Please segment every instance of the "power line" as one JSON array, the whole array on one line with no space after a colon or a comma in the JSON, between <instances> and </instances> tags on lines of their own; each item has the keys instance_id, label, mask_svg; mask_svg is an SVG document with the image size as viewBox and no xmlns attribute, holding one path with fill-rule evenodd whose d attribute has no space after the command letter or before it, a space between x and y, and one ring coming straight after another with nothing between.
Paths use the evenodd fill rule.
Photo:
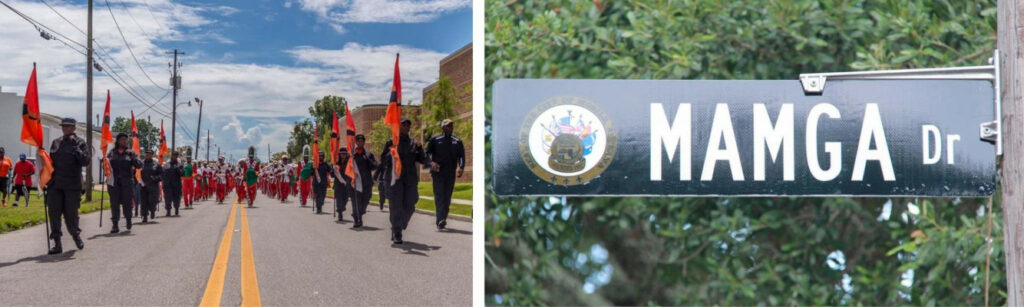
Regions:
<instances>
[{"instance_id":1,"label":"power line","mask_svg":"<svg viewBox=\"0 0 1024 307\"><path fill-rule=\"evenodd\" d=\"M74 43L82 48L86 48L86 47L62 34L26 15L8 4L2 0L0 0L0 4L6 7L17 15L36 27L40 32L44 39L55 40L62 43L71 49L83 55L87 54L57 37L47 34L43 29L47 30ZM119 75L113 68L103 57L97 56L96 58L100 60L108 69L104 75L108 76L112 80L120 87L139 102L149 107L147 110L152 109L163 118L166 118L170 115L160 109L155 107L157 103L150 103L141 97L125 84L124 78ZM190 134L192 133L187 133L186 136L195 141L195 137ZM70 22L55 10L53 11L61 16L65 21ZM70 24L80 31L82 30L72 23ZM158 102L163 99L166 95L156 101ZM111 56L111 61L118 63L112 58ZM108 11L109 9L109 2L108 4Z\"/></svg>"},{"instance_id":2,"label":"power line","mask_svg":"<svg viewBox=\"0 0 1024 307\"><path fill-rule=\"evenodd\" d=\"M96 58L102 60L101 56L109 57L111 61L116 65L116 67L121 69L130 80L134 83L135 87L144 88L136 79L129 74L123 66L119 64L109 52L94 38L93 41L102 53L102 55L97 52ZM58 16L70 25L83 35L87 34L79 27L72 22L52 6L45 0L39 0ZM150 97L159 101L163 99L163 98L158 99L148 91L143 90L143 92L150 96ZM104 61L105 65L109 69L116 69L113 67Z\"/></svg>"},{"instance_id":3,"label":"power line","mask_svg":"<svg viewBox=\"0 0 1024 307\"><path fill-rule=\"evenodd\" d=\"M135 54L123 33L122 29L120 27L109 3L110 1L104 0L109 12L122 39L130 53L133 59L139 68L150 82L155 86L160 89L166 90L166 89L157 84L146 72L142 67Z\"/></svg>"}]
</instances>

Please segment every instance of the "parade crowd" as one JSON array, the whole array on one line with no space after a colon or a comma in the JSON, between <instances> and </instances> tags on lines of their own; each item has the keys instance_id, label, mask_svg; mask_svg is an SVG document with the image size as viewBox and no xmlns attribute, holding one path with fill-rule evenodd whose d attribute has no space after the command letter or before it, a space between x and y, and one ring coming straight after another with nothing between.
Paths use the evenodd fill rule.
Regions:
<instances>
[{"instance_id":1,"label":"parade crowd","mask_svg":"<svg viewBox=\"0 0 1024 307\"><path fill-rule=\"evenodd\" d=\"M235 192L237 201L252 207L257 193L286 204L290 197L297 197L301 206L306 206L312 200L312 212L322 214L328 189L333 189L334 213L339 221L344 221L344 212L349 211L355 229L365 226L363 219L376 185L380 196L380 211L388 202L392 244L402 244L402 232L407 228L418 200L419 167L430 169L433 181L437 230L445 229L456 177L462 176L465 161L464 144L453 133L453 121L445 119L441 124L443 133L430 139L426 145L409 137L412 121L402 118L396 152L392 151L393 141L389 139L378 157L366 149L366 137L360 133L355 136L354 148L339 148L333 164L325 160L323 152L316 153L317 163L312 162L307 146L300 161L293 161L286 155L276 161L264 162L256 160L254 147L250 146L247 158L229 164L222 155L215 161L194 161L188 153L182 162L177 151L172 152L166 163L155 157L153 148L143 149L144 157L139 157L127 133L119 133L102 166L106 175L105 183L110 199L111 233L119 233L122 219L127 230L131 231L133 218L141 217L143 224L158 215L158 203L163 202L164 216L178 216L180 207L191 208L198 201L213 200L222 204L230 193ZM45 200L48 210L50 237L55 242L49 254L62 253L61 220L78 248L85 248L80 236L78 210L83 192L82 170L89 162L92 154L84 140L75 133L76 120L66 117L61 123L65 135L53 141L50 148L54 169L50 185L46 186ZM6 207L9 189L15 194L14 207L23 196L27 207L33 175L37 172L34 164L22 154L13 166L4 149L0 147L0 187L3 191L2 205ZM399 154L400 168L407 170L394 178L392 155ZM354 172L346 172L351 159ZM11 187L9 177L15 178Z\"/></svg>"}]
</instances>

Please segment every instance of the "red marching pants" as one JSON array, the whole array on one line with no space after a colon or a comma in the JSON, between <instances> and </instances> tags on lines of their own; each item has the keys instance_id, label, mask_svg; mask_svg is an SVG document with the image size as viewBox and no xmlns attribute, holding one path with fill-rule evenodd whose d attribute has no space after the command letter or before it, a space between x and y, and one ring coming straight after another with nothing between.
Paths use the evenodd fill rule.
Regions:
<instances>
[{"instance_id":1,"label":"red marching pants","mask_svg":"<svg viewBox=\"0 0 1024 307\"><path fill-rule=\"evenodd\" d=\"M222 182L218 182L220 183L216 183L216 191L217 201L222 203L224 200L227 194L227 184Z\"/></svg>"},{"instance_id":2,"label":"red marching pants","mask_svg":"<svg viewBox=\"0 0 1024 307\"><path fill-rule=\"evenodd\" d=\"M299 185L300 189L300 204L304 206L305 205L310 194L311 188L311 179L307 179L305 180L301 180Z\"/></svg>"},{"instance_id":3,"label":"red marching pants","mask_svg":"<svg viewBox=\"0 0 1024 307\"><path fill-rule=\"evenodd\" d=\"M235 186L236 194L236 198L239 203L240 203L246 200L246 189L244 184L242 183L237 183Z\"/></svg>"},{"instance_id":4,"label":"red marching pants","mask_svg":"<svg viewBox=\"0 0 1024 307\"><path fill-rule=\"evenodd\" d=\"M182 183L183 200L186 207L190 207L192 203L193 195L194 191L193 190L193 182L194 182L192 178L184 177Z\"/></svg>"},{"instance_id":5,"label":"red marching pants","mask_svg":"<svg viewBox=\"0 0 1024 307\"><path fill-rule=\"evenodd\" d=\"M256 185L252 185L247 187L248 197L248 204L251 206L253 204L256 192Z\"/></svg>"},{"instance_id":6,"label":"red marching pants","mask_svg":"<svg viewBox=\"0 0 1024 307\"><path fill-rule=\"evenodd\" d=\"M282 201L286 201L291 188L287 182L283 181L279 183L278 191L279 195L279 197Z\"/></svg>"}]
</instances>

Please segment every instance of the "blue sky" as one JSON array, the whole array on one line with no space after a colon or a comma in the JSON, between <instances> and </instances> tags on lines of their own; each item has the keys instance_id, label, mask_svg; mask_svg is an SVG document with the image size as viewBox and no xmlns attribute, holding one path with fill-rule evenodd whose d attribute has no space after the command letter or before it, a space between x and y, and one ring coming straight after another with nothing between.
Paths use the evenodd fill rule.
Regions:
<instances>
[{"instance_id":1,"label":"blue sky","mask_svg":"<svg viewBox=\"0 0 1024 307\"><path fill-rule=\"evenodd\" d=\"M179 93L179 103L197 97L205 100L201 136L210 128L212 143L239 159L250 144L264 151L268 143L274 152L283 150L293 122L308 116L306 110L319 96L338 95L347 98L352 106L386 102L389 95L395 53L401 53L403 96L407 103L420 103L422 88L437 80L439 60L472 41L472 13L471 0L229 0L225 1L117 0L108 2L97 0L94 5L94 28L98 62L106 71L95 75L94 112L101 112L106 89L112 90L112 116L127 116L131 110L156 122L165 117L170 130L171 99L167 89L171 56L165 53L176 48L187 53L181 57L183 86ZM0 84L5 92L23 93L33 61L39 63L38 77L42 112L85 119L85 80L84 49L85 36L75 27L86 29L86 0L3 0L16 9L59 34L60 41L42 39L33 25L0 6L0 59ZM198 107L178 106L178 144L194 144Z\"/></svg>"}]
</instances>

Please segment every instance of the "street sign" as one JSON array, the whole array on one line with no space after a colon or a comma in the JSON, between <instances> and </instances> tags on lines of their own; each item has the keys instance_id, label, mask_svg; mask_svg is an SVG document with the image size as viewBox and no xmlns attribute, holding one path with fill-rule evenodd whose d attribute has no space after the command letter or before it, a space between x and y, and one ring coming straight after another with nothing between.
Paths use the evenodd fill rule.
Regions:
<instances>
[{"instance_id":1,"label":"street sign","mask_svg":"<svg viewBox=\"0 0 1024 307\"><path fill-rule=\"evenodd\" d=\"M494 193L501 195L658 196L913 196L976 197L993 195L996 184L996 144L981 137L980 126L995 119L993 83L987 80L831 80L820 94L806 94L799 80L692 80L680 81L630 80L557 80L505 79L493 85L492 152Z\"/></svg>"}]
</instances>

